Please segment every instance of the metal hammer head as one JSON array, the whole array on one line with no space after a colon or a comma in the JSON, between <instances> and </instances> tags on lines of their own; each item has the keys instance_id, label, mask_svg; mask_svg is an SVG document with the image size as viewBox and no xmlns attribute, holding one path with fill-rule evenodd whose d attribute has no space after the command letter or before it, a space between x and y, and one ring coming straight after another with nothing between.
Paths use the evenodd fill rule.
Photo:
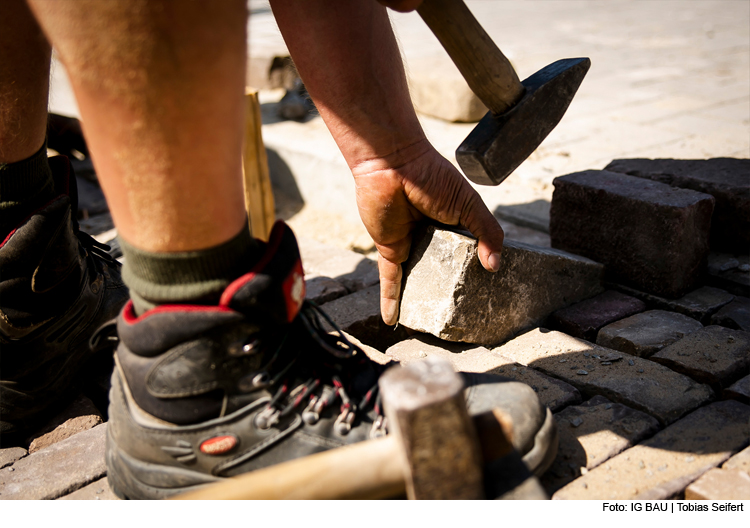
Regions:
<instances>
[{"instance_id":1,"label":"metal hammer head","mask_svg":"<svg viewBox=\"0 0 750 528\"><path fill-rule=\"evenodd\" d=\"M467 177L476 184L497 186L518 167L541 143L562 118L590 66L589 58L575 58L556 61L537 72L522 82L525 92L522 98L511 108L503 114L497 115L488 112L456 151L456 159Z\"/></svg>"},{"instance_id":2,"label":"metal hammer head","mask_svg":"<svg viewBox=\"0 0 750 528\"><path fill-rule=\"evenodd\" d=\"M463 392L464 384L460 376L454 372L449 362L443 359L430 358L412 363L403 368L392 368L380 378L379 383L389 428L403 447L407 495L413 499L477 499L483 497L483 485L481 452L474 425L468 414Z\"/></svg>"}]
</instances>

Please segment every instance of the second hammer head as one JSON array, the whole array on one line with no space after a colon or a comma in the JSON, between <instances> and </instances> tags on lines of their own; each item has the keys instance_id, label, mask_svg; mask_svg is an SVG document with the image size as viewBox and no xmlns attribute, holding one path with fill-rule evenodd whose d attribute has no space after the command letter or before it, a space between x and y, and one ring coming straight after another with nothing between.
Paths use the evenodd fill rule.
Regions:
<instances>
[{"instance_id":1,"label":"second hammer head","mask_svg":"<svg viewBox=\"0 0 750 528\"><path fill-rule=\"evenodd\" d=\"M525 94L515 105L503 114L496 115L488 112L457 149L456 159L467 177L476 184L497 186L508 176L536 149L562 118L591 64L589 58L575 58L556 61L524 80Z\"/></svg>"}]
</instances>

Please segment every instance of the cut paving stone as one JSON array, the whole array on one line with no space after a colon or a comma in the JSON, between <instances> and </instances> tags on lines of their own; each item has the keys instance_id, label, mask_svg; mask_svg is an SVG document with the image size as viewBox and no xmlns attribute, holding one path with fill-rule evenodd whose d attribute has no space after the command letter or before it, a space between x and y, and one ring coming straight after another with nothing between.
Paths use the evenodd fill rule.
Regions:
<instances>
[{"instance_id":1,"label":"cut paving stone","mask_svg":"<svg viewBox=\"0 0 750 528\"><path fill-rule=\"evenodd\" d=\"M711 324L724 326L730 328L746 331L750 331L750 299L745 297L737 296L734 300L726 305L711 317Z\"/></svg>"},{"instance_id":2,"label":"cut paving stone","mask_svg":"<svg viewBox=\"0 0 750 528\"><path fill-rule=\"evenodd\" d=\"M681 313L699 321L705 325L710 323L711 316L733 300L735 296L727 291L717 288L707 286L699 288L678 299L669 299L637 290L623 285L611 284L613 288L643 301L651 308L659 309Z\"/></svg>"},{"instance_id":3,"label":"cut paving stone","mask_svg":"<svg viewBox=\"0 0 750 528\"><path fill-rule=\"evenodd\" d=\"M701 323L685 315L659 310L651 310L621 320L606 326L600 329L596 341L598 345L641 357L649 357L660 350L694 332L703 328Z\"/></svg>"},{"instance_id":4,"label":"cut paving stone","mask_svg":"<svg viewBox=\"0 0 750 528\"><path fill-rule=\"evenodd\" d=\"M93 482L72 493L59 498L58 500L120 500L111 489L108 483L108 479L106 477Z\"/></svg>"},{"instance_id":5,"label":"cut paving stone","mask_svg":"<svg viewBox=\"0 0 750 528\"><path fill-rule=\"evenodd\" d=\"M734 401L721 401L701 408L664 429L651 438L621 453L572 482L555 493L552 499L620 499L659 500L672 498L679 495L688 485L710 469L719 466L732 455L746 446L750 435L750 407Z\"/></svg>"},{"instance_id":6,"label":"cut paving stone","mask_svg":"<svg viewBox=\"0 0 750 528\"><path fill-rule=\"evenodd\" d=\"M420 335L405 340L391 347L386 351L386 355L403 364L433 356L437 356L449 360L456 371L496 374L522 382L532 387L537 394L542 404L550 408L553 412L581 401L580 393L569 384L543 374L490 351L484 347L467 344L446 342L429 335Z\"/></svg>"},{"instance_id":7,"label":"cut paving stone","mask_svg":"<svg viewBox=\"0 0 750 528\"><path fill-rule=\"evenodd\" d=\"M580 405L569 407L555 415L558 426L559 440L558 455L553 464L541 479L546 491L551 494L581 475L582 471L590 470L626 449L651 436L660 429L658 421L649 415L617 403L613 403L601 396L596 396Z\"/></svg>"},{"instance_id":8,"label":"cut paving stone","mask_svg":"<svg viewBox=\"0 0 750 528\"><path fill-rule=\"evenodd\" d=\"M744 253L750 252L750 159L715 158L706 160L644 159L626 159L614 160L604 170L623 173L664 183L669 185L693 190L712 195L715 199L715 208L712 220L711 233L711 246L719 249Z\"/></svg>"},{"instance_id":9,"label":"cut paving stone","mask_svg":"<svg viewBox=\"0 0 750 528\"><path fill-rule=\"evenodd\" d=\"M102 424L102 418L97 415L88 415L86 416L81 416L70 419L61 424L53 430L33 440L29 447L29 454L34 453L81 432L91 429L98 425Z\"/></svg>"},{"instance_id":10,"label":"cut paving stone","mask_svg":"<svg viewBox=\"0 0 750 528\"><path fill-rule=\"evenodd\" d=\"M724 469L732 469L744 471L750 475L750 447L748 447L743 450L730 458L721 466Z\"/></svg>"},{"instance_id":11,"label":"cut paving stone","mask_svg":"<svg viewBox=\"0 0 750 528\"><path fill-rule=\"evenodd\" d=\"M724 390L723 394L724 398L733 399L740 401L746 404L750 405L750 375L748 375L736 382L726 389Z\"/></svg>"},{"instance_id":12,"label":"cut paving stone","mask_svg":"<svg viewBox=\"0 0 750 528\"><path fill-rule=\"evenodd\" d=\"M362 342L352 335L345 332L342 332L347 339L353 344L360 347L368 358L381 365L388 365L393 362L392 358L380 351Z\"/></svg>"},{"instance_id":13,"label":"cut paving stone","mask_svg":"<svg viewBox=\"0 0 750 528\"><path fill-rule=\"evenodd\" d=\"M466 81L454 64L445 57L435 57L434 60L424 60L412 62L408 68L409 90L415 109L420 113L451 122L478 122L487 112L487 108L469 87Z\"/></svg>"},{"instance_id":14,"label":"cut paving stone","mask_svg":"<svg viewBox=\"0 0 750 528\"><path fill-rule=\"evenodd\" d=\"M551 315L547 326L553 329L561 331L569 335L594 342L599 330L604 326L629 316L645 311L647 305L642 301L635 298L612 290L608 290L599 295L555 312Z\"/></svg>"},{"instance_id":15,"label":"cut paving stone","mask_svg":"<svg viewBox=\"0 0 750 528\"><path fill-rule=\"evenodd\" d=\"M606 348L569 336L560 332L537 329L524 334L492 351L569 383L578 389L586 399L600 394L613 401L625 404L652 415L664 424L668 424L710 400L713 394L710 388L654 362Z\"/></svg>"},{"instance_id":16,"label":"cut paving stone","mask_svg":"<svg viewBox=\"0 0 750 528\"><path fill-rule=\"evenodd\" d=\"M750 475L744 472L737 470L712 468L697 480L688 486L685 492L685 500L750 500Z\"/></svg>"},{"instance_id":17,"label":"cut paving stone","mask_svg":"<svg viewBox=\"0 0 750 528\"><path fill-rule=\"evenodd\" d=\"M521 331L536 325L553 311L597 294L601 292L602 266L590 260L553 249L536 247L513 241L505 241L499 271L495 273L487 272L481 265L476 253L477 240L465 234L430 226L415 239L409 260L404 264L404 284L400 309L399 322L406 327L431 334L446 340L491 345L504 341Z\"/></svg>"},{"instance_id":18,"label":"cut paving stone","mask_svg":"<svg viewBox=\"0 0 750 528\"><path fill-rule=\"evenodd\" d=\"M706 279L707 284L720 288L739 296L750 297L750 256L719 253L709 253L708 262L708 271Z\"/></svg>"},{"instance_id":19,"label":"cut paving stone","mask_svg":"<svg viewBox=\"0 0 750 528\"><path fill-rule=\"evenodd\" d=\"M316 276L306 280L306 299L311 300L319 305L336 299L344 296L349 293L346 288L337 281L328 277Z\"/></svg>"},{"instance_id":20,"label":"cut paving stone","mask_svg":"<svg viewBox=\"0 0 750 528\"><path fill-rule=\"evenodd\" d=\"M408 337L407 330L401 326L388 326L383 322L380 312L380 286L373 286L324 304L321 307L338 326L342 330L352 335L364 343L378 350L385 350L390 346Z\"/></svg>"},{"instance_id":21,"label":"cut paving stone","mask_svg":"<svg viewBox=\"0 0 750 528\"><path fill-rule=\"evenodd\" d=\"M80 432L90 429L103 422L102 416L99 410L89 398L83 395L78 395L68 406L52 418L39 430L32 437L29 448L29 453L33 453Z\"/></svg>"},{"instance_id":22,"label":"cut paving stone","mask_svg":"<svg viewBox=\"0 0 750 528\"><path fill-rule=\"evenodd\" d=\"M13 464L17 461L24 457L28 454L27 450L21 447L11 447L7 448L0 448L0 468L4 468Z\"/></svg>"},{"instance_id":23,"label":"cut paving stone","mask_svg":"<svg viewBox=\"0 0 750 528\"><path fill-rule=\"evenodd\" d=\"M687 189L678 189L662 183L612 172L591 170L554 178L555 187L550 214L550 232L552 247L588 257L605 265L607 278L648 292L672 298L682 297L695 286L707 260L709 233L714 200L712 196Z\"/></svg>"},{"instance_id":24,"label":"cut paving stone","mask_svg":"<svg viewBox=\"0 0 750 528\"><path fill-rule=\"evenodd\" d=\"M12 472L6 470L0 471L0 499L54 499L72 492L104 476L106 472L104 453L106 434L106 424L102 424L87 431L80 433L17 461L12 467Z\"/></svg>"},{"instance_id":25,"label":"cut paving stone","mask_svg":"<svg viewBox=\"0 0 750 528\"><path fill-rule=\"evenodd\" d=\"M318 276L326 277L334 279L342 285L351 293L370 287L379 283L379 276L376 262L357 253L319 242L315 240L299 236L298 242L306 277L308 280Z\"/></svg>"},{"instance_id":26,"label":"cut paving stone","mask_svg":"<svg viewBox=\"0 0 750 528\"><path fill-rule=\"evenodd\" d=\"M709 326L696 331L653 355L650 359L689 376L699 382L712 385L717 388L727 387L733 382L750 371L750 333L729 329L719 326Z\"/></svg>"}]
</instances>

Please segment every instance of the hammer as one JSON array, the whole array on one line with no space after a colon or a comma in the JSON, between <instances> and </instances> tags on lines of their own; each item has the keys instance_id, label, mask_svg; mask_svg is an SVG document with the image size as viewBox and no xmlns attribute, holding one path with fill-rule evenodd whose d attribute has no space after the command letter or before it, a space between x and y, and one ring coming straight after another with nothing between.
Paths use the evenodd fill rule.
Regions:
<instances>
[{"instance_id":1,"label":"hammer","mask_svg":"<svg viewBox=\"0 0 750 528\"><path fill-rule=\"evenodd\" d=\"M173 498L190 500L205 499L374 499L406 495L411 499L477 499L484 498L483 465L514 454L511 442L512 426L502 411L496 410L469 418L463 393L463 381L446 360L429 358L403 367L393 367L381 376L380 389L391 435L307 456L235 477Z\"/></svg>"},{"instance_id":2,"label":"hammer","mask_svg":"<svg viewBox=\"0 0 750 528\"><path fill-rule=\"evenodd\" d=\"M456 159L467 177L475 183L485 185L499 185L535 150L562 118L590 66L589 58L564 59L554 62L521 82L511 64L479 24L462 0L424 0L417 11L441 43L473 91L490 110L456 150Z\"/></svg>"}]
</instances>

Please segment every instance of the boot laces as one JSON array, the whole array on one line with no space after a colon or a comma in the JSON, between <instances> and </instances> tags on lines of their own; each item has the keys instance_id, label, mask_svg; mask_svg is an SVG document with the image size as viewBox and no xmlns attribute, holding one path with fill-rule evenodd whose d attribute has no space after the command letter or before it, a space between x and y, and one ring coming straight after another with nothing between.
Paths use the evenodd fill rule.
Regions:
<instances>
[{"instance_id":1,"label":"boot laces","mask_svg":"<svg viewBox=\"0 0 750 528\"><path fill-rule=\"evenodd\" d=\"M374 438L386 434L386 422L382 412L377 381L365 392L358 402L353 399L339 375L328 372L318 372L303 382L293 386L289 374L291 367L301 359L302 351L298 350L297 354L290 360L284 370L275 376L268 384L272 386L279 382L278 388L266 406L256 417L256 425L262 429L268 429L296 410L302 408L301 413L303 421L309 425L313 425L319 421L324 410L339 404L339 413L334 423L334 431L343 436L350 432L357 418L371 408L377 414L369 435ZM358 355L366 362L370 362L360 347L350 341L330 317L313 302L306 299L299 315L301 321L316 344L324 351L339 360L351 360ZM332 333L325 332L321 318L333 329ZM276 351L266 368L277 358L282 345ZM309 361L311 369L315 370L316 365Z\"/></svg>"}]
</instances>

